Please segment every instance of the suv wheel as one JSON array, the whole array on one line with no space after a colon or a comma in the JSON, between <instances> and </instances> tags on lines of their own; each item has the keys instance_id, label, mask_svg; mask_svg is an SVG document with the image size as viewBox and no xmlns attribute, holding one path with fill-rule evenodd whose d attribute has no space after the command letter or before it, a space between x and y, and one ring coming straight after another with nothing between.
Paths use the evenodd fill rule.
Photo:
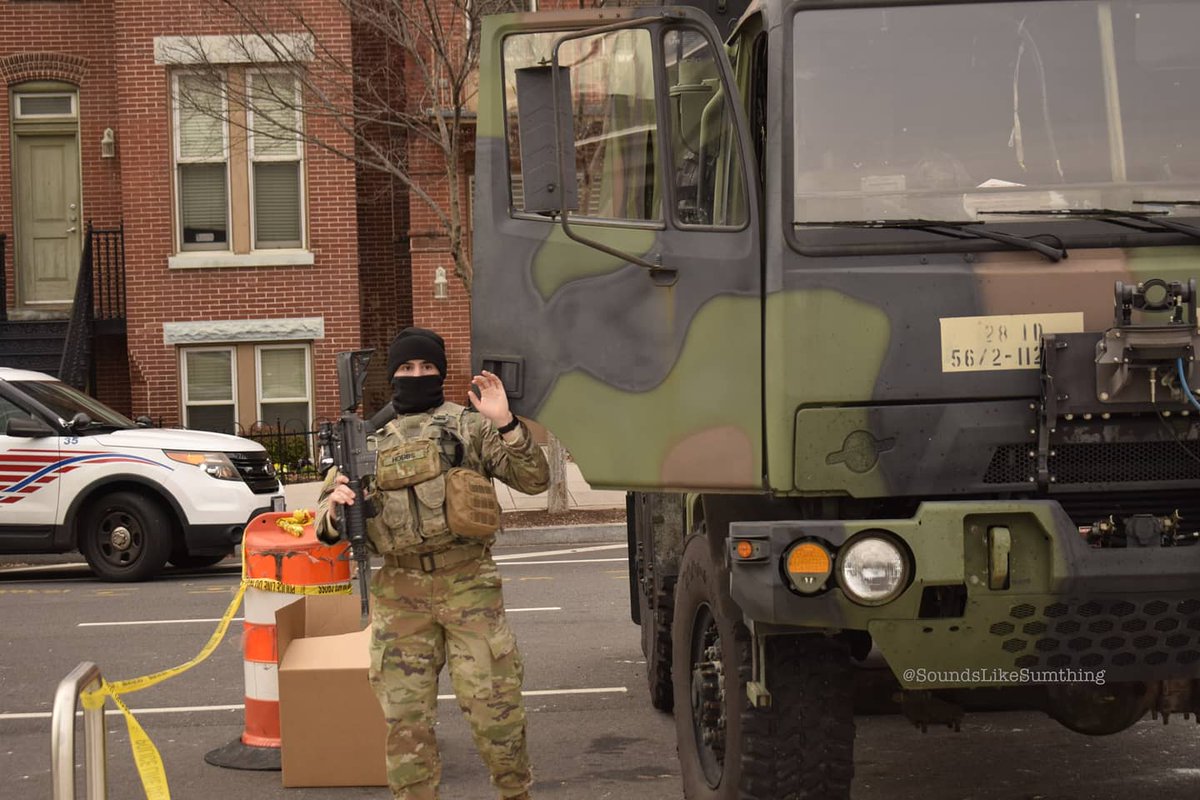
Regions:
<instances>
[{"instance_id":1,"label":"suv wheel","mask_svg":"<svg viewBox=\"0 0 1200 800\"><path fill-rule=\"evenodd\" d=\"M79 528L79 548L97 577L107 581L143 581L158 573L166 563L171 547L172 525L167 513L158 502L131 491L118 491L103 496L91 503L82 516Z\"/></svg>"}]
</instances>

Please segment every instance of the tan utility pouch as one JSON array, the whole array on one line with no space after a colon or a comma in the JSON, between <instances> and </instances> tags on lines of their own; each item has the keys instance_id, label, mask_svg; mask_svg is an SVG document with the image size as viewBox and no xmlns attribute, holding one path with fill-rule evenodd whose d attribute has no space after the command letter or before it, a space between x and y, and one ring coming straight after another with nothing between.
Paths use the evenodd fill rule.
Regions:
<instances>
[{"instance_id":1,"label":"tan utility pouch","mask_svg":"<svg viewBox=\"0 0 1200 800\"><path fill-rule=\"evenodd\" d=\"M473 470L455 467L449 470L445 477L446 499L445 506L448 525L451 533L464 538L481 539L489 538L499 529L501 511L493 484L483 475Z\"/></svg>"},{"instance_id":2,"label":"tan utility pouch","mask_svg":"<svg viewBox=\"0 0 1200 800\"><path fill-rule=\"evenodd\" d=\"M440 452L434 440L422 438L404 440L395 445L381 451L377 454L376 475L375 481L378 488L389 491L409 487L436 478L441 472Z\"/></svg>"}]
</instances>

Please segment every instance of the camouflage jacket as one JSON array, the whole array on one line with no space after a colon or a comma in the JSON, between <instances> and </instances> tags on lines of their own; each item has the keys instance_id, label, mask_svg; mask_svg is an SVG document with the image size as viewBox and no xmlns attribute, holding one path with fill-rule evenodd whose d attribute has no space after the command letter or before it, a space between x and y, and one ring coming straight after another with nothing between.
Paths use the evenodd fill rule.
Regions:
<instances>
[{"instance_id":1,"label":"camouflage jacket","mask_svg":"<svg viewBox=\"0 0 1200 800\"><path fill-rule=\"evenodd\" d=\"M374 436L376 452L387 452L389 445L406 438L422 437L436 440L442 455L442 475L407 488L384 491L369 480L365 492L376 513L367 520L367 532L372 548L379 554L401 554L434 552L464 541L449 532L445 514L445 471L451 467L462 466L499 480L528 495L547 490L550 472L545 457L524 423L519 424L523 437L513 446L505 442L490 421L477 412L452 403L422 413L403 415L392 420ZM324 541L335 541L340 535L330 519L328 496L333 489L337 468L329 470L321 493L315 523L316 534Z\"/></svg>"}]
</instances>

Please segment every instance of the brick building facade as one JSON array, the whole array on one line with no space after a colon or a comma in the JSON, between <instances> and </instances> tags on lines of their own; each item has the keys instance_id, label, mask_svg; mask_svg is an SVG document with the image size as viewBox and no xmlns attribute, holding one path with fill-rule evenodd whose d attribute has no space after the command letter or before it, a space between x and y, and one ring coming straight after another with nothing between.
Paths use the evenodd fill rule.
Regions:
<instances>
[{"instance_id":1,"label":"brick building facade","mask_svg":"<svg viewBox=\"0 0 1200 800\"><path fill-rule=\"evenodd\" d=\"M75 273L88 236L87 224L123 233L124 310L115 335L95 339L90 382L93 393L129 415L145 414L168 425L246 430L257 420L309 423L337 412L334 353L363 346L386 346L388 335L411 319L406 253L397 247L407 217L387 180L319 147L272 139L243 121L230 102L227 119L201 120L183 98L194 70L179 42L203 36L215 54L204 67L255 91L272 81L270 57L250 63L202 4L143 0L82 0L75 2L9 2L0 6L0 71L7 90L0 95L0 233L6 238L2 335L15 342L14 325L55 321L71 312ZM339 3L305 0L305 19L333 57L351 60L350 24ZM342 148L353 148L353 138L318 115L301 123Z\"/></svg>"},{"instance_id":2,"label":"brick building facade","mask_svg":"<svg viewBox=\"0 0 1200 800\"><path fill-rule=\"evenodd\" d=\"M0 316L0 364L9 363L17 325L49 324L70 314L79 260L89 238L87 223L109 233L106 240L92 238L97 254L119 237L121 252L93 262L96 282L118 282L124 306L101 336L92 337L89 386L93 394L131 416L146 414L163 425L247 431L258 421L299 429L338 413L334 353L369 346L381 351L368 384L367 411L385 403L389 393L381 355L397 329L412 323L441 331L449 348L446 398L463 402L470 376L470 300L455 271L444 232L428 205L410 197L397 179L298 140L293 147L262 135L234 97L272 83L272 49L246 47L230 17L217 16L208 3L174 3L163 0L25 0L0 4L0 116L0 236L4 236L3 305ZM382 64L405 79L389 90L398 104L419 102L420 78L402 53L330 0L288 0L288 7L302 12L311 36L294 21L280 26L281 35L314 37L327 57L353 63L361 76ZM445 205L449 190L440 149L394 130L377 133L406 151L410 174L439 203ZM205 53L204 74L217 74L226 92L225 119L214 122L195 111L195 52ZM304 115L305 130L349 152L356 142L324 115ZM469 222L468 180L474 156L469 133L462 154L461 202ZM449 298L434 298L434 280L439 266L449 275ZM461 13L450 0L441 0L446 17Z\"/></svg>"}]
</instances>

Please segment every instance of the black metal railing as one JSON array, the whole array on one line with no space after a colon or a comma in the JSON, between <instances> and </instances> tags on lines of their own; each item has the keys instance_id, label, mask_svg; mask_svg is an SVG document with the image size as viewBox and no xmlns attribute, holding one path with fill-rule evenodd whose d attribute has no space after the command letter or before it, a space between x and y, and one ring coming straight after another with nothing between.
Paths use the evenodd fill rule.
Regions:
<instances>
[{"instance_id":1,"label":"black metal railing","mask_svg":"<svg viewBox=\"0 0 1200 800\"><path fill-rule=\"evenodd\" d=\"M0 233L0 322L6 321L8 317L7 308L7 288L6 265L6 234Z\"/></svg>"},{"instance_id":2,"label":"black metal railing","mask_svg":"<svg viewBox=\"0 0 1200 800\"><path fill-rule=\"evenodd\" d=\"M302 426L289 424L277 420L273 425L260 421L250 426L248 430L238 427L236 434L263 444L282 484L321 480L317 467L319 457L318 430L303 430Z\"/></svg>"},{"instance_id":3,"label":"black metal railing","mask_svg":"<svg viewBox=\"0 0 1200 800\"><path fill-rule=\"evenodd\" d=\"M114 229L98 229L87 221L76 288L59 370L59 379L79 389L86 389L94 369L92 358L92 340L97 331L97 324L123 323L125 318L125 276L123 223Z\"/></svg>"},{"instance_id":4,"label":"black metal railing","mask_svg":"<svg viewBox=\"0 0 1200 800\"><path fill-rule=\"evenodd\" d=\"M94 278L92 295L93 319L99 321L124 320L126 315L125 292L125 259L123 221L118 227L109 229L94 228L89 221L88 228L88 238L91 245Z\"/></svg>"},{"instance_id":5,"label":"black metal railing","mask_svg":"<svg viewBox=\"0 0 1200 800\"><path fill-rule=\"evenodd\" d=\"M87 389L92 366L91 352L93 317L92 301L93 269L91 226L89 221L84 240L75 292L58 373L59 380L81 390Z\"/></svg>"}]
</instances>

